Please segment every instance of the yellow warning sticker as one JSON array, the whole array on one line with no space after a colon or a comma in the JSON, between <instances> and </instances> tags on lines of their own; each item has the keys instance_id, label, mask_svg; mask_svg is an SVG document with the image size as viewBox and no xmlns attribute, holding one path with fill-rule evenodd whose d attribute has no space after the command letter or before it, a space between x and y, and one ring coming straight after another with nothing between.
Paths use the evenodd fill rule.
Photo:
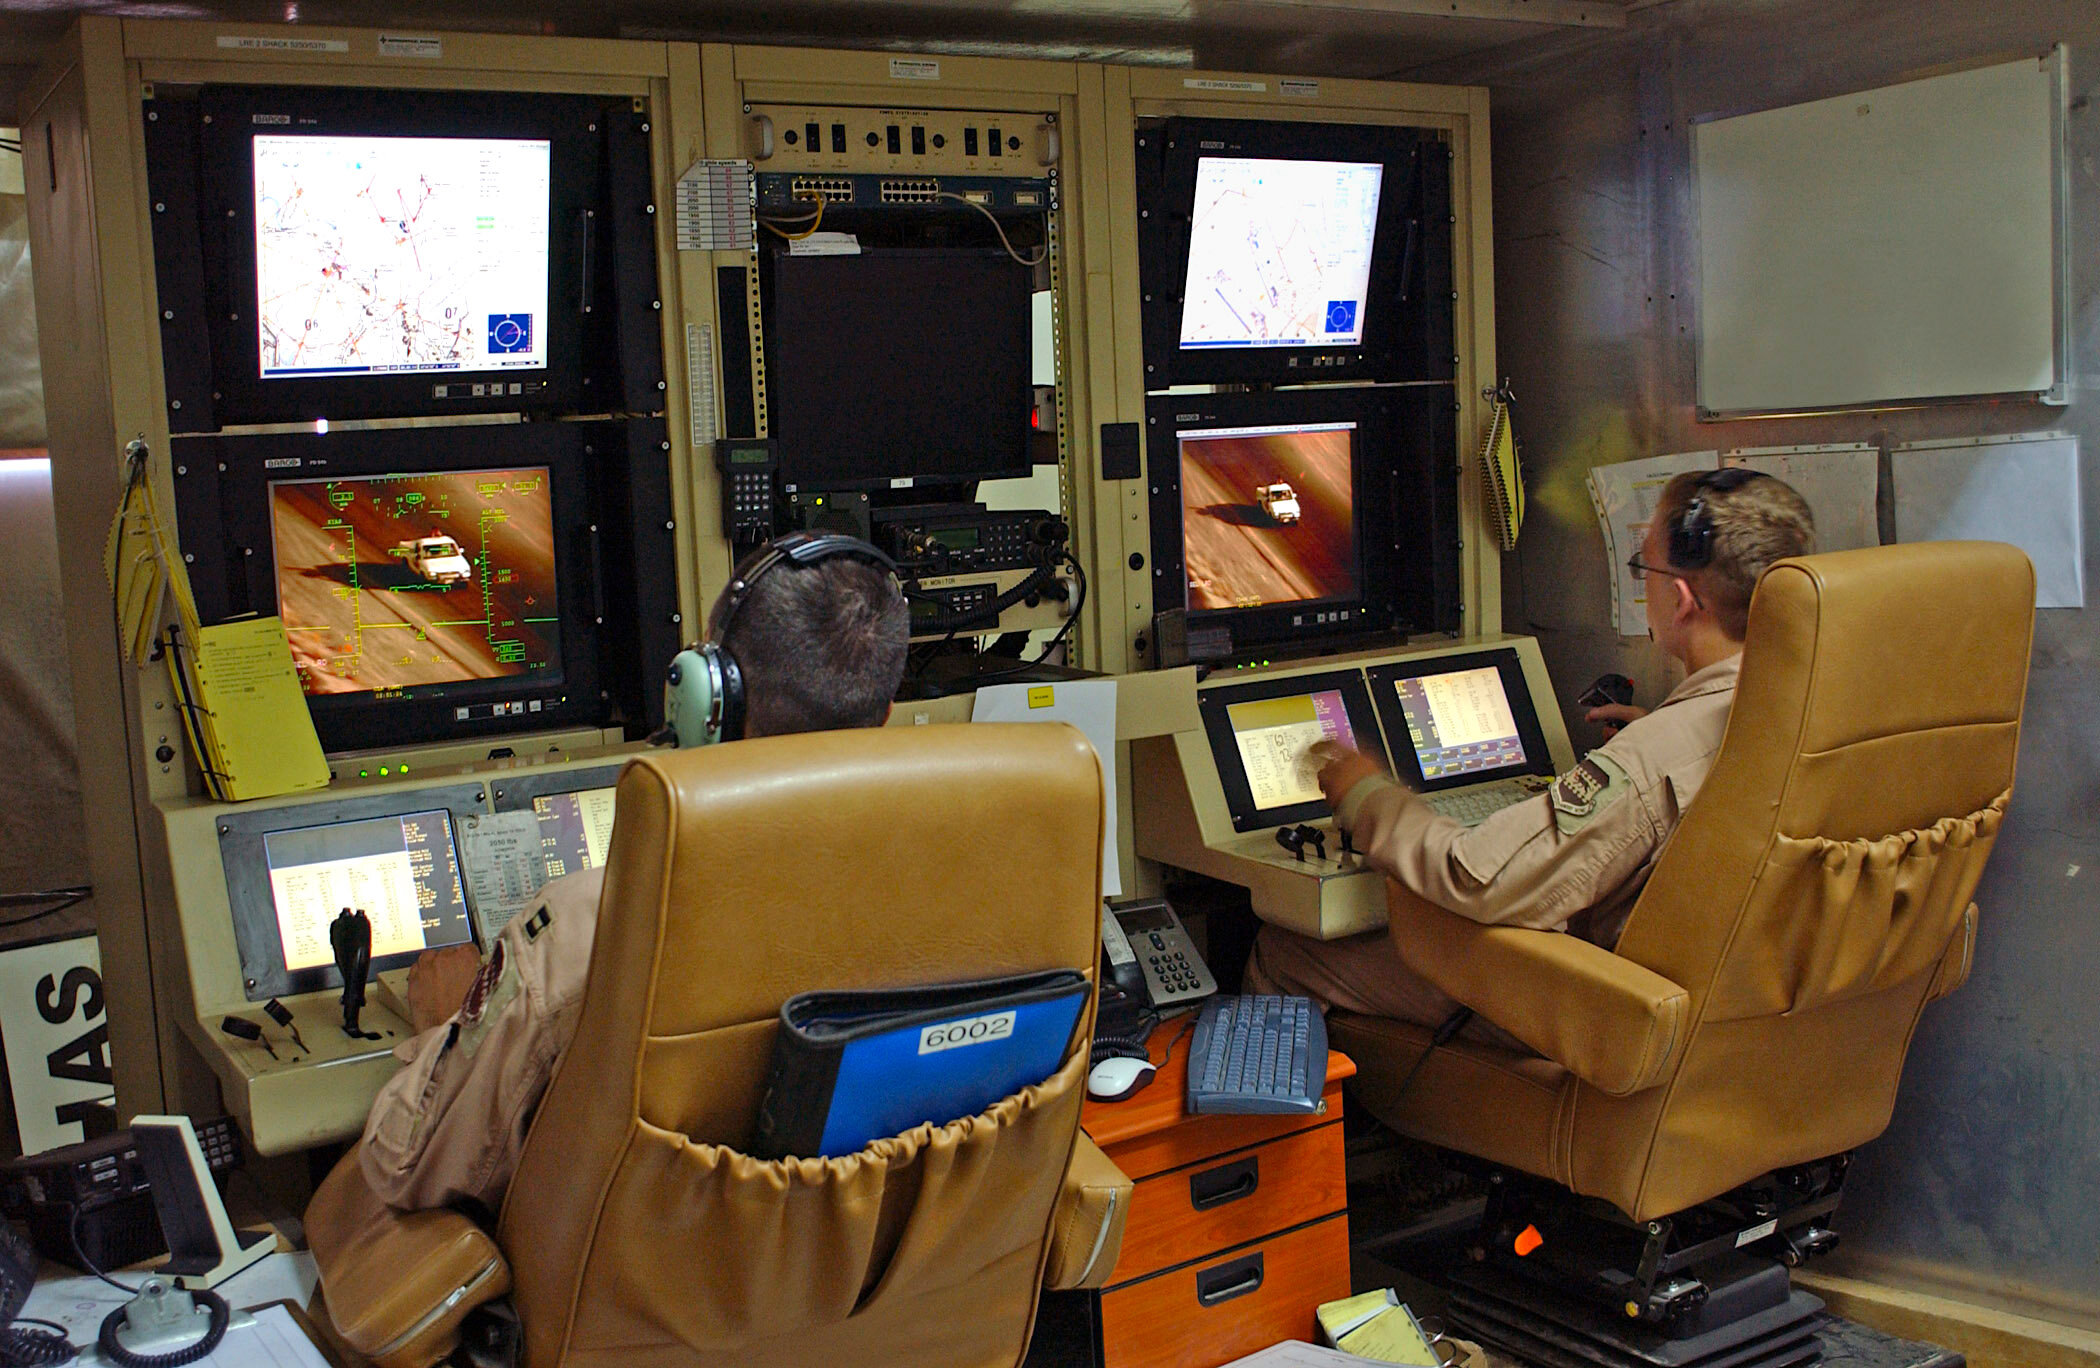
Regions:
<instances>
[{"instance_id":1,"label":"yellow warning sticker","mask_svg":"<svg viewBox=\"0 0 2100 1368\"><path fill-rule=\"evenodd\" d=\"M1054 686L1045 685L1030 688L1027 697L1029 709L1037 709L1054 706L1055 701Z\"/></svg>"}]
</instances>

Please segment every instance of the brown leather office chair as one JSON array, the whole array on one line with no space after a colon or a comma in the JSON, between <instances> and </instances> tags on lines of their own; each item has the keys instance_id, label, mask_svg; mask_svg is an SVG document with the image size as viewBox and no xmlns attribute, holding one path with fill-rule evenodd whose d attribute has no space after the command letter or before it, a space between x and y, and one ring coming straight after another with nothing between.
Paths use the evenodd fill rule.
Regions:
<instances>
[{"instance_id":1,"label":"brown leather office chair","mask_svg":"<svg viewBox=\"0 0 2100 1368\"><path fill-rule=\"evenodd\" d=\"M1539 1053L1531 1057L1460 1039L1431 1053L1424 1028L1338 1012L1329 1018L1330 1041L1357 1061L1359 1102L1400 1132L1602 1200L1646 1228L1771 1172L1832 1157L1875 1138L1889 1122L1904 1056L1925 1004L1959 987L1969 971L1978 913L1970 900L1998 832L2012 784L2032 635L2034 576L2024 554L2001 543L1936 543L1885 547L1777 562L1762 578L1753 601L1738 691L1717 761L1646 885L1614 954L1567 934L1477 925L1393 888L1389 926L1404 960Z\"/></svg>"},{"instance_id":2,"label":"brown leather office chair","mask_svg":"<svg viewBox=\"0 0 2100 1368\"><path fill-rule=\"evenodd\" d=\"M752 1135L782 1001L801 990L895 987L1061 968L1096 973L1103 816L1098 765L1084 737L1066 726L885 728L773 738L639 758L622 773L599 926L577 1032L535 1120L494 1241L456 1212L395 1213L375 1201L350 1155L317 1193L307 1217L330 1321L349 1346L388 1365L429 1364L451 1348L466 1307L512 1288L527 1365L1018 1364L1028 1340L1040 1286L1090 1286L1114 1264L1129 1185L1079 1132L1092 1006L1063 1066L1047 1081L949 1126L924 1126L844 1159L761 1161L738 1152Z\"/></svg>"}]
</instances>

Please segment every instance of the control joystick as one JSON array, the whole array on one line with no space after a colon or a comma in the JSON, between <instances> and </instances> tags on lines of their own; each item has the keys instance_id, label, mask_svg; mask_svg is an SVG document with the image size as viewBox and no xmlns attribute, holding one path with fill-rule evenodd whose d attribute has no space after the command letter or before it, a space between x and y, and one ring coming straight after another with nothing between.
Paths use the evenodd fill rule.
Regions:
<instances>
[{"instance_id":1,"label":"control joystick","mask_svg":"<svg viewBox=\"0 0 2100 1368\"><path fill-rule=\"evenodd\" d=\"M330 938L335 964L341 975L343 1024L344 1032L353 1038L374 1039L378 1037L360 1029L359 1018L365 999L365 986L371 959L371 926L365 911L345 908L330 925Z\"/></svg>"}]
</instances>

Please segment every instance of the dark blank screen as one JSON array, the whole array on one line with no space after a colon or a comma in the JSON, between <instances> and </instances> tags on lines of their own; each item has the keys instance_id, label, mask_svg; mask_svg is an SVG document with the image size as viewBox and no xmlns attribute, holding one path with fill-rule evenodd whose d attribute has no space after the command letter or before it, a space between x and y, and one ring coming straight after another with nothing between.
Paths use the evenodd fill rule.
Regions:
<instances>
[{"instance_id":1,"label":"dark blank screen","mask_svg":"<svg viewBox=\"0 0 2100 1368\"><path fill-rule=\"evenodd\" d=\"M773 261L771 321L765 343L771 423L783 482L808 489L886 487L892 480L955 481L1029 474L1029 420L1032 406L1032 272L999 250L870 250L852 256L777 256Z\"/></svg>"}]
</instances>

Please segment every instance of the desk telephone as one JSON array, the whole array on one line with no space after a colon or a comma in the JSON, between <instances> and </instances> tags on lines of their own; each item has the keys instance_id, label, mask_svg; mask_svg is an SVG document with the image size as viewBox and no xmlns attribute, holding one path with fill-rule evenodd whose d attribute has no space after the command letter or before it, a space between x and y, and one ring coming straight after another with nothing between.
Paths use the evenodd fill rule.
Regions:
<instances>
[{"instance_id":1,"label":"desk telephone","mask_svg":"<svg viewBox=\"0 0 2100 1368\"><path fill-rule=\"evenodd\" d=\"M1217 992L1217 985L1175 913L1163 899L1149 899L1108 906L1103 915L1101 931L1106 973L1104 982L1135 998L1139 1005L1160 1009L1207 997Z\"/></svg>"},{"instance_id":2,"label":"desk telephone","mask_svg":"<svg viewBox=\"0 0 2100 1368\"><path fill-rule=\"evenodd\" d=\"M1101 920L1103 963L1093 1054L1095 1062L1114 1057L1141 1058L1146 1055L1146 1039L1162 1011L1215 994L1217 985L1178 918L1163 899L1142 899L1119 904L1105 904Z\"/></svg>"}]
</instances>

